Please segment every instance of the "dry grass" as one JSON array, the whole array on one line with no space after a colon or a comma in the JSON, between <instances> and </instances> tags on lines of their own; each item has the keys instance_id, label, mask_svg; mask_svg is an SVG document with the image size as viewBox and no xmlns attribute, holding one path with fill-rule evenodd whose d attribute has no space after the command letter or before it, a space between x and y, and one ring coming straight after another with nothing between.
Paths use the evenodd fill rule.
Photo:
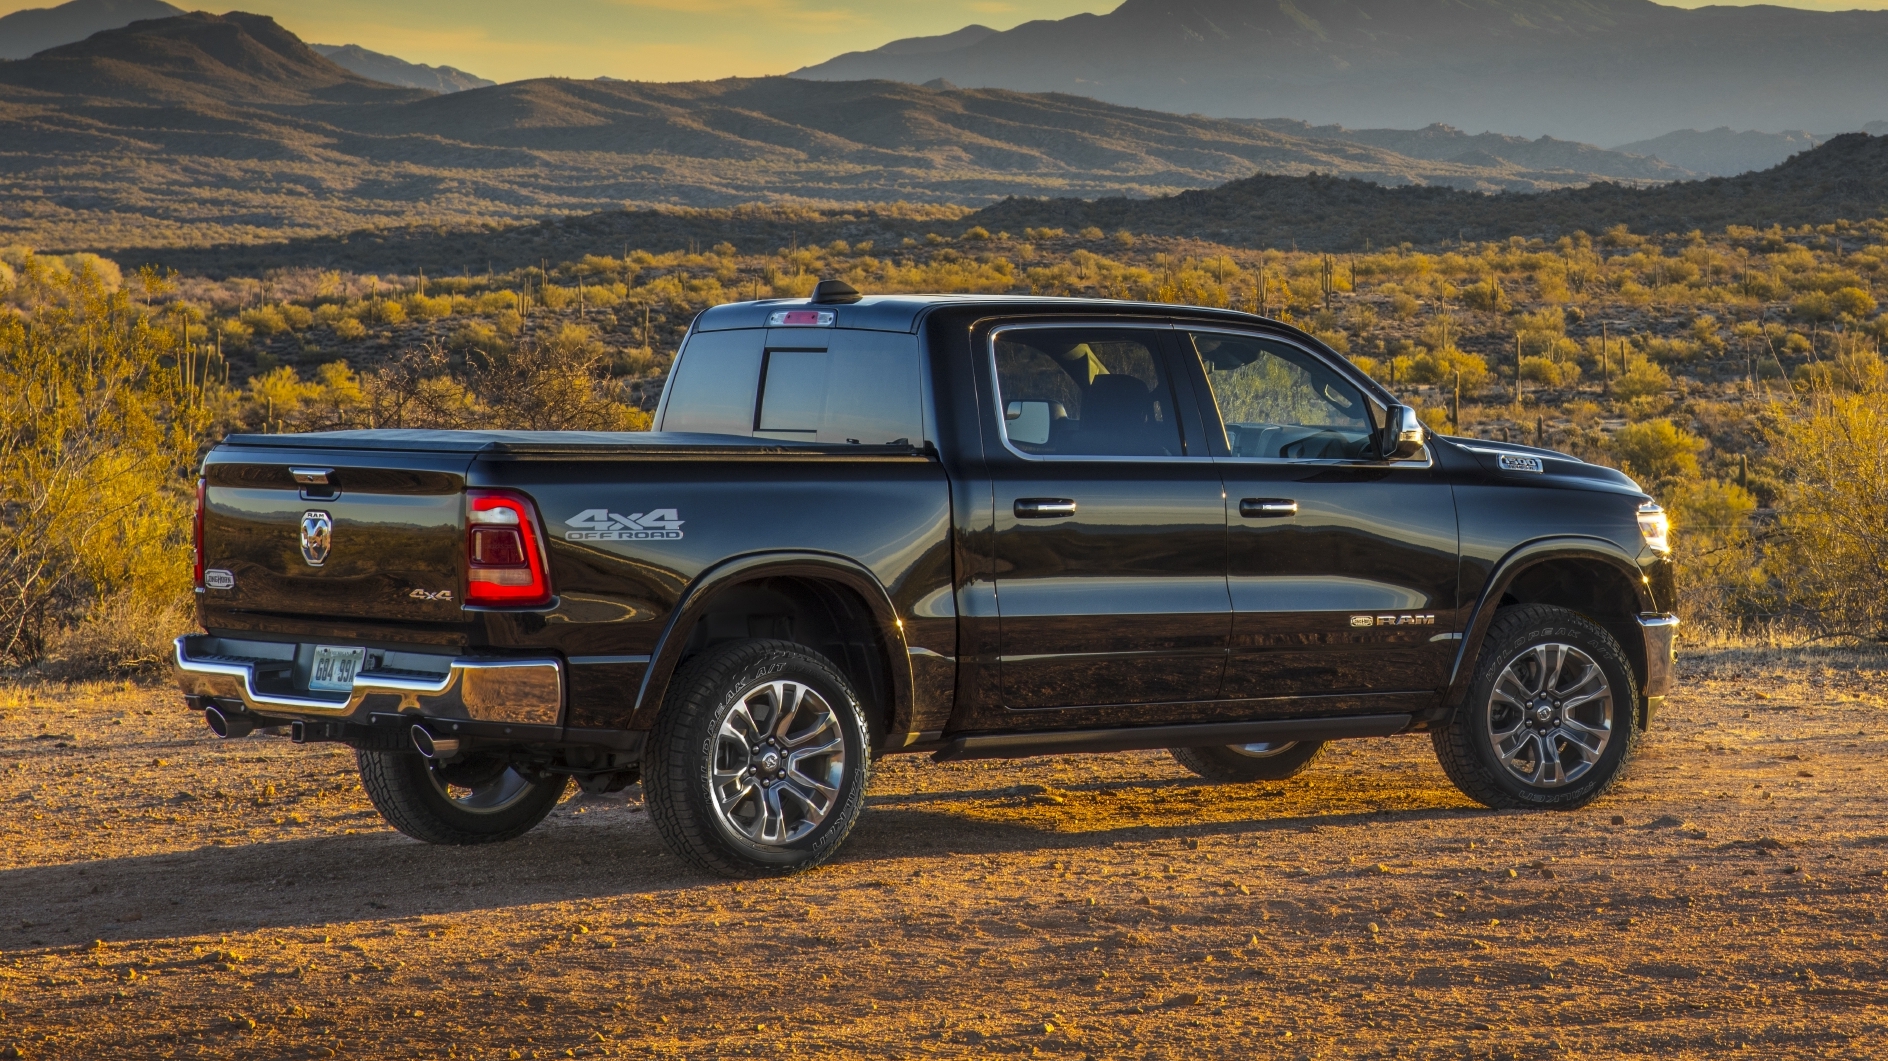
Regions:
<instances>
[{"instance_id":1,"label":"dry grass","mask_svg":"<svg viewBox=\"0 0 1888 1061\"><path fill-rule=\"evenodd\" d=\"M1564 815L1489 813L1448 787L1420 737L1351 742L1289 784L1208 786L1157 753L942 767L913 757L884 761L863 823L836 865L789 881L737 884L691 875L662 850L637 799L573 800L524 841L482 850L426 848L385 830L359 791L347 752L262 738L217 744L165 689L110 684L11 687L0 699L0 908L0 1042L27 1057L902 1057L1004 1053L1066 1057L1715 1057L1743 1047L1762 1057L1877 1057L1886 1045L1882 909L1888 842L1884 821L1883 652L1721 645L1687 653L1684 683L1618 790L1592 809Z\"/></svg>"}]
</instances>

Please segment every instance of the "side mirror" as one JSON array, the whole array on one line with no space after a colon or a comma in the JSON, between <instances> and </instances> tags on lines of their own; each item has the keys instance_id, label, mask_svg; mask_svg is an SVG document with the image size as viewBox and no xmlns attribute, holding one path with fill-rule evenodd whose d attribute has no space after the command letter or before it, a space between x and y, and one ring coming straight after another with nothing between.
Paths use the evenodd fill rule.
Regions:
<instances>
[{"instance_id":1,"label":"side mirror","mask_svg":"<svg viewBox=\"0 0 1888 1061\"><path fill-rule=\"evenodd\" d=\"M1414 457L1422 450L1426 439L1426 431L1415 410L1408 406L1394 405L1387 410L1385 426L1381 429L1378 450L1380 456L1387 460L1406 460Z\"/></svg>"},{"instance_id":2,"label":"side mirror","mask_svg":"<svg viewBox=\"0 0 1888 1061\"><path fill-rule=\"evenodd\" d=\"M1005 408L1005 426L1007 437L1012 441L1035 445L1044 445L1049 441L1053 413L1049 401L1011 401Z\"/></svg>"}]
</instances>

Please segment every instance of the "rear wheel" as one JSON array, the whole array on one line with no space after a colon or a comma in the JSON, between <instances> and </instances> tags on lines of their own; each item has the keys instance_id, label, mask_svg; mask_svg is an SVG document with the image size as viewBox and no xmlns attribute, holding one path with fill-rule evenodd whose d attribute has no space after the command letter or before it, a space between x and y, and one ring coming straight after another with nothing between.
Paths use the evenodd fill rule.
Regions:
<instances>
[{"instance_id":1,"label":"rear wheel","mask_svg":"<svg viewBox=\"0 0 1888 1061\"><path fill-rule=\"evenodd\" d=\"M357 751L357 761L364 790L387 823L408 836L432 844L465 845L499 842L516 838L540 823L559 802L568 784L567 776L529 773L496 754L472 754L442 764L412 752Z\"/></svg>"},{"instance_id":2,"label":"rear wheel","mask_svg":"<svg viewBox=\"0 0 1888 1061\"><path fill-rule=\"evenodd\" d=\"M846 681L823 656L792 642L755 639L705 652L677 674L650 742L643 768L644 788L651 815L666 843L679 857L704 870L733 878L791 874L830 859L859 817L869 768L868 730L860 703Z\"/></svg>"},{"instance_id":3,"label":"rear wheel","mask_svg":"<svg viewBox=\"0 0 1888 1061\"><path fill-rule=\"evenodd\" d=\"M1577 808L1602 795L1619 776L1637 739L1637 685L1625 654L1608 630L1567 609L1543 605L1523 605L1502 610L1491 624L1469 691L1446 722L1431 734L1443 770L1464 794L1493 808Z\"/></svg>"},{"instance_id":4,"label":"rear wheel","mask_svg":"<svg viewBox=\"0 0 1888 1061\"><path fill-rule=\"evenodd\" d=\"M1303 771L1317 758L1324 748L1324 742L1262 742L1239 745L1168 749L1174 759L1197 775L1208 780L1232 783L1287 779Z\"/></svg>"}]
</instances>

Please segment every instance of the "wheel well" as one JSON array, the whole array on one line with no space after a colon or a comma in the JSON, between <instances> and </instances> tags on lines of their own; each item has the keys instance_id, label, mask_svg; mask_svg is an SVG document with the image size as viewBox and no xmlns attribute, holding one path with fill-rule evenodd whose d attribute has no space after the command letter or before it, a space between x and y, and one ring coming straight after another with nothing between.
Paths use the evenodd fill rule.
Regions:
<instances>
[{"instance_id":1,"label":"wheel well","mask_svg":"<svg viewBox=\"0 0 1888 1061\"><path fill-rule=\"evenodd\" d=\"M874 744L893 727L896 696L885 645L870 607L855 589L833 581L800 577L771 577L742 583L716 593L690 629L678 667L705 650L733 641L762 638L795 642L823 655L846 677L862 700Z\"/></svg>"},{"instance_id":2,"label":"wheel well","mask_svg":"<svg viewBox=\"0 0 1888 1061\"><path fill-rule=\"evenodd\" d=\"M1644 640L1637 622L1641 596L1630 577L1614 565L1598 560L1563 558L1540 562L1519 573L1504 593L1500 606L1533 603L1555 605L1577 612L1611 632L1633 666L1637 681L1643 685L1647 674Z\"/></svg>"}]
</instances>

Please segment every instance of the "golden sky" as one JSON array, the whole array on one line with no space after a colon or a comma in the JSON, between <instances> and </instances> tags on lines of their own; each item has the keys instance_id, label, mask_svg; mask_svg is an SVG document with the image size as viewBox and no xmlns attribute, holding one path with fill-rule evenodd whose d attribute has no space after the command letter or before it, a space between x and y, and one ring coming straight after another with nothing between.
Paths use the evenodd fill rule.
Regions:
<instances>
[{"instance_id":1,"label":"golden sky","mask_svg":"<svg viewBox=\"0 0 1888 1061\"><path fill-rule=\"evenodd\" d=\"M241 0L234 8L269 15L308 41L332 44L352 43L417 62L451 65L500 82L548 75L666 81L784 73L847 51L871 49L896 38L945 33L976 22L1004 30L1025 21L1111 10L1120 0L526 0ZM1769 0L1790 6L1821 9L1888 8L1888 0ZM0 12L50 5L48 0L0 0ZM1665 0L1678 6L1695 7L1708 3L1753 3L1759 0ZM182 8L198 7L189 0L170 0Z\"/></svg>"}]
</instances>

